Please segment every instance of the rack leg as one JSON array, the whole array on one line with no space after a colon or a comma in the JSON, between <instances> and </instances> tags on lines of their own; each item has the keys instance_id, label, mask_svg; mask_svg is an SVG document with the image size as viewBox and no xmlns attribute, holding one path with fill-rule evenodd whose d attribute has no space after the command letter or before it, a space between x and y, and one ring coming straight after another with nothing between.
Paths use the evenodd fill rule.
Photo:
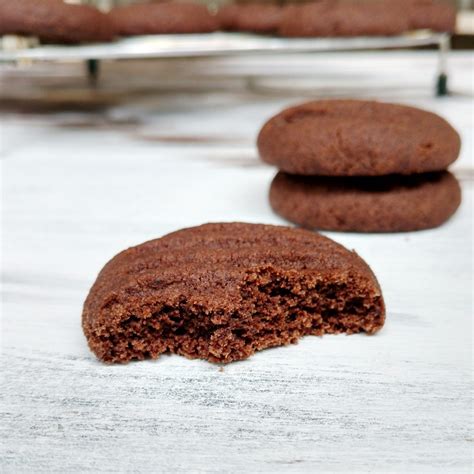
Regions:
<instances>
[{"instance_id":1,"label":"rack leg","mask_svg":"<svg viewBox=\"0 0 474 474\"><path fill-rule=\"evenodd\" d=\"M448 90L448 78L447 74L443 73L441 73L440 75L439 73L436 83L436 96L440 97L448 95L449 91Z\"/></svg>"},{"instance_id":2,"label":"rack leg","mask_svg":"<svg viewBox=\"0 0 474 474\"><path fill-rule=\"evenodd\" d=\"M87 74L88 78L90 84L95 86L97 83L99 76L100 69L100 65L99 60L95 59L90 59L86 61Z\"/></svg>"},{"instance_id":3,"label":"rack leg","mask_svg":"<svg viewBox=\"0 0 474 474\"><path fill-rule=\"evenodd\" d=\"M448 85L447 62L447 57L449 53L450 49L450 38L448 34L444 34L441 38L439 42L439 56L438 74L436 84L436 96L440 97L445 96L449 94Z\"/></svg>"}]
</instances>

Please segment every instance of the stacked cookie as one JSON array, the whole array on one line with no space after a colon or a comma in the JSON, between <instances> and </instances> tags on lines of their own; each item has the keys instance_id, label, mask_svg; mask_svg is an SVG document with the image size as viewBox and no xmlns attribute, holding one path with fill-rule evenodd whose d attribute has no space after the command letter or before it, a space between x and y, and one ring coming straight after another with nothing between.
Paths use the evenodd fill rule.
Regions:
<instances>
[{"instance_id":1,"label":"stacked cookie","mask_svg":"<svg viewBox=\"0 0 474 474\"><path fill-rule=\"evenodd\" d=\"M391 232L420 230L439 226L453 214L460 204L461 194L457 179L445 169L457 159L460 149L460 137L449 123L435 114L411 107L370 101L346 100L324 100L311 102L283 110L264 125L258 137L258 148L262 160L278 167L280 171L273 180L270 191L270 202L274 211L290 221L307 228L340 231L373 232Z\"/></svg>"}]
</instances>

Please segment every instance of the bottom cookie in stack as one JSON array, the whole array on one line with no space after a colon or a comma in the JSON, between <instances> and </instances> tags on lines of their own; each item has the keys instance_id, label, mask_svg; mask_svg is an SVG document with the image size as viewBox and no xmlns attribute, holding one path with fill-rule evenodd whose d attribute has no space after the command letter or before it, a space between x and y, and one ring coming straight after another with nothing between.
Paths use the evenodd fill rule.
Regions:
<instances>
[{"instance_id":1,"label":"bottom cookie in stack","mask_svg":"<svg viewBox=\"0 0 474 474\"><path fill-rule=\"evenodd\" d=\"M405 176L393 175L378 177L332 177L300 176L279 172L273 180L270 191L270 203L275 212L292 222L306 228L326 230L362 232L389 232L412 231L437 227L450 218L458 208L461 201L461 192L459 184L454 176L446 171Z\"/></svg>"}]
</instances>

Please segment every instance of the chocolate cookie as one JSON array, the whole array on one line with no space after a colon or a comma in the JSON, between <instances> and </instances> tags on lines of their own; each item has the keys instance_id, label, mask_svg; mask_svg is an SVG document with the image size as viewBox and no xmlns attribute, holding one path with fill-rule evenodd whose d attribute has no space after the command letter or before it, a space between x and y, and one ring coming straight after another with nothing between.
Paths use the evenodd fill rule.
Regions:
<instances>
[{"instance_id":1,"label":"chocolate cookie","mask_svg":"<svg viewBox=\"0 0 474 474\"><path fill-rule=\"evenodd\" d=\"M217 16L221 29L225 30L261 33L270 33L274 32L279 28L284 9L277 5L256 3L254 4L233 4L227 5L219 9Z\"/></svg>"},{"instance_id":2,"label":"chocolate cookie","mask_svg":"<svg viewBox=\"0 0 474 474\"><path fill-rule=\"evenodd\" d=\"M408 174L443 170L459 156L460 138L457 132L443 119L435 114L412 107L368 101L346 100L323 100L308 103L286 109L269 120L260 131L257 144L262 160L290 173L308 175L345 176L370 176L392 174Z\"/></svg>"},{"instance_id":3,"label":"chocolate cookie","mask_svg":"<svg viewBox=\"0 0 474 474\"><path fill-rule=\"evenodd\" d=\"M293 5L284 12L280 24L279 35L290 37L340 37L363 36L380 36L401 34L409 29L409 16L395 6L396 2L373 1L355 4L333 0L321 0L301 5Z\"/></svg>"},{"instance_id":4,"label":"chocolate cookie","mask_svg":"<svg viewBox=\"0 0 474 474\"><path fill-rule=\"evenodd\" d=\"M279 172L273 180L270 191L270 202L274 211L289 220L306 228L339 231L372 232L391 232L420 230L439 226L453 215L461 202L461 190L456 178L448 172L441 172L406 176L394 175L379 177L348 177L344 178L295 176Z\"/></svg>"},{"instance_id":5,"label":"chocolate cookie","mask_svg":"<svg viewBox=\"0 0 474 474\"><path fill-rule=\"evenodd\" d=\"M125 362L136 359L155 358L167 352L224 363L247 358L255 352L270 347L296 342L301 336L331 333L375 333L383 326L385 315L383 297L375 277L365 262L356 254L327 238L309 231L284 227L239 223L205 224L179 231L126 250L114 257L101 271L85 302L82 323L91 350L104 362Z\"/></svg>"},{"instance_id":6,"label":"chocolate cookie","mask_svg":"<svg viewBox=\"0 0 474 474\"><path fill-rule=\"evenodd\" d=\"M39 37L42 41L52 43L68 43L101 42L113 40L114 35L113 28L108 16L91 6L66 4L61 0L0 0L0 35L13 34Z\"/></svg>"},{"instance_id":7,"label":"chocolate cookie","mask_svg":"<svg viewBox=\"0 0 474 474\"><path fill-rule=\"evenodd\" d=\"M456 10L450 5L445 3L437 2L433 0L400 0L400 7L408 14L410 27L412 29L429 29L441 32L454 32L456 24Z\"/></svg>"},{"instance_id":8,"label":"chocolate cookie","mask_svg":"<svg viewBox=\"0 0 474 474\"><path fill-rule=\"evenodd\" d=\"M112 9L109 14L118 35L125 36L156 34L203 33L216 31L219 25L217 20L204 5L192 3L184 3L164 2L162 3L153 3L133 4Z\"/></svg>"}]
</instances>

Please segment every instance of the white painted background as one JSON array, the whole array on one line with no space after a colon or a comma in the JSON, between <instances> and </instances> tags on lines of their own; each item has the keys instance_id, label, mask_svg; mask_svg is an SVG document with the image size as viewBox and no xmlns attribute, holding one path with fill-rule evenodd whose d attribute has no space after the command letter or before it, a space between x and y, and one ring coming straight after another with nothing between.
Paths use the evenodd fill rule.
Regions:
<instances>
[{"instance_id":1,"label":"white painted background","mask_svg":"<svg viewBox=\"0 0 474 474\"><path fill-rule=\"evenodd\" d=\"M452 97L434 100L431 88L436 61L432 53L403 53L307 56L170 62L166 64L123 63L105 66L103 81L95 92L86 89L75 65L53 70L44 67L1 70L2 210L2 333L1 472L271 472L469 473L472 468L472 205L473 55L457 54L450 61ZM122 366L104 366L89 352L80 327L81 305L98 271L106 261L121 249L184 227L212 221L284 222L270 211L266 192L275 170L258 162L254 142L262 122L286 105L313 97L368 97L417 105L444 115L463 134L463 155L453 168L463 187L463 204L454 218L441 228L424 232L386 235L327 234L360 254L369 262L381 282L388 310L386 327L377 335L309 337L294 346L264 351L245 361L223 367L173 356ZM258 81L258 90L245 88L245 81L233 78L237 74L266 74L273 77ZM316 75L310 79L285 79L280 76L310 72ZM164 67L183 78L178 82Z\"/></svg>"}]
</instances>

